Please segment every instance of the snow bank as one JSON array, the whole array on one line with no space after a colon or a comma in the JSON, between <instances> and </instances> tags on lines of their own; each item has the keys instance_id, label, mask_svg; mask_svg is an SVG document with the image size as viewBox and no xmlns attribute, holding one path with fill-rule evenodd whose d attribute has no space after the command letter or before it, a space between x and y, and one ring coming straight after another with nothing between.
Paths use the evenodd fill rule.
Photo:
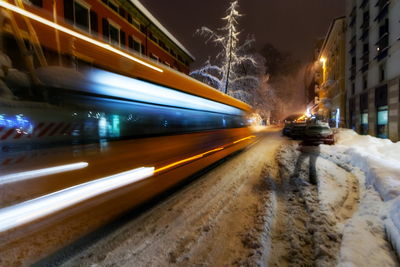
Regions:
<instances>
[{"instance_id":1,"label":"snow bank","mask_svg":"<svg viewBox=\"0 0 400 267\"><path fill-rule=\"evenodd\" d=\"M348 163L359 168L365 173L366 179L366 185L372 185L376 190L384 201L382 213L385 220L384 224L386 232L391 243L395 249L398 255L400 255L400 142L394 143L389 140L381 139L370 136L363 136L359 135L352 130L345 129L341 129L336 133L337 142L335 146L329 148L326 146L322 149L331 150L332 154L342 153L346 155Z\"/></svg>"},{"instance_id":2,"label":"snow bank","mask_svg":"<svg viewBox=\"0 0 400 267\"><path fill-rule=\"evenodd\" d=\"M387 201L396 198L400 195L400 142L394 143L389 140L381 139L370 136L361 136L351 130L345 129L340 129L336 136L337 138L337 142L336 149L343 151L348 157L351 165L358 167L366 173L367 184L373 185L380 194L383 200Z\"/></svg>"},{"instance_id":3,"label":"snow bank","mask_svg":"<svg viewBox=\"0 0 400 267\"><path fill-rule=\"evenodd\" d=\"M389 217L385 220L385 226L388 237L392 245L396 251L397 255L400 255L400 199L396 199L393 204L391 208L389 213Z\"/></svg>"}]
</instances>

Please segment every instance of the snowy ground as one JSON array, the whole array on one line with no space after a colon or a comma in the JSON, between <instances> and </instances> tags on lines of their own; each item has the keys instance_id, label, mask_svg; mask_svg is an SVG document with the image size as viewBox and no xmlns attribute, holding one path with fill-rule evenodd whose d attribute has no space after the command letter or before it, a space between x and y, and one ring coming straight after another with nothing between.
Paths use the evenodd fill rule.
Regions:
<instances>
[{"instance_id":1,"label":"snowy ground","mask_svg":"<svg viewBox=\"0 0 400 267\"><path fill-rule=\"evenodd\" d=\"M278 130L268 129L263 138L252 147L230 159L153 208L108 234L99 241L62 262L64 266L253 266L398 266L396 255L385 235L385 227L394 233L397 225L396 193L387 189L381 190L377 183L371 182L372 177L369 170L363 168L348 150L355 151L354 140L346 145L350 138L360 138L350 132L340 132L338 146L302 147L296 142L282 138ZM390 191L392 198L387 199L381 193Z\"/></svg>"}]
</instances>

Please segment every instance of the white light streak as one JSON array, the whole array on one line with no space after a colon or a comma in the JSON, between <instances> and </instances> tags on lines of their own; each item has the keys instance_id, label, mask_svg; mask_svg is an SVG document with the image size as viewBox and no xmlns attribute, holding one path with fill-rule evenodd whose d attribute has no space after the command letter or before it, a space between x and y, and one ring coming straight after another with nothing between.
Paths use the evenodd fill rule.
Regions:
<instances>
[{"instance_id":1,"label":"white light streak","mask_svg":"<svg viewBox=\"0 0 400 267\"><path fill-rule=\"evenodd\" d=\"M144 179L153 175L154 171L154 167L143 167L88 182L65 189L31 200L12 206L0 209L0 232L2 232L15 228L71 206L104 193L117 189Z\"/></svg>"},{"instance_id":2,"label":"white light streak","mask_svg":"<svg viewBox=\"0 0 400 267\"><path fill-rule=\"evenodd\" d=\"M58 166L46 168L35 170L28 171L16 173L0 176L0 185L19 181L31 179L48 175L71 171L84 168L90 165L86 162L80 162L76 163Z\"/></svg>"},{"instance_id":3,"label":"white light streak","mask_svg":"<svg viewBox=\"0 0 400 267\"><path fill-rule=\"evenodd\" d=\"M3 0L0 0L0 6L7 9L41 23L51 27L65 33L85 41L92 44L100 47L129 59L147 67L159 72L163 72L162 69L145 62L124 52L113 47L108 44L101 42L84 35L55 23L34 14L30 12L20 8L14 5L10 4Z\"/></svg>"},{"instance_id":4,"label":"white light streak","mask_svg":"<svg viewBox=\"0 0 400 267\"><path fill-rule=\"evenodd\" d=\"M241 115L244 113L240 109L224 104L172 89L154 84L98 69L89 70L85 75L90 81L90 85L94 84L96 86L81 86L79 90L91 92L95 92L102 95L115 96L148 103L193 109L236 115Z\"/></svg>"}]
</instances>

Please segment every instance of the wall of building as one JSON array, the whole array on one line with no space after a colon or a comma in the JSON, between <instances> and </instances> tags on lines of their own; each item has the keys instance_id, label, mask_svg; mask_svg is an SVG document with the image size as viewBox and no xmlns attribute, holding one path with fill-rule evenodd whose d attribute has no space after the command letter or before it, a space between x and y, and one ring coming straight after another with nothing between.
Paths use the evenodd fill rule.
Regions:
<instances>
[{"instance_id":1,"label":"wall of building","mask_svg":"<svg viewBox=\"0 0 400 267\"><path fill-rule=\"evenodd\" d=\"M320 84L318 88L319 104L319 113L330 120L332 125L344 127L345 125L345 114L346 110L345 91L345 39L346 27L345 18L337 18L332 22L319 55L321 77Z\"/></svg>"},{"instance_id":2,"label":"wall of building","mask_svg":"<svg viewBox=\"0 0 400 267\"><path fill-rule=\"evenodd\" d=\"M394 141L398 141L400 136L399 131L399 124L400 50L400 0L346 0L346 14L348 27L346 44L347 48L346 78L347 104L349 108L354 101L353 122L351 116L351 111L346 115L349 126L359 132L376 136L387 137ZM363 104L362 96L368 94L368 105ZM385 127L381 127L386 119L383 114L387 114L387 123ZM350 71L355 64L355 72ZM380 129L386 129L383 134ZM386 28L386 19L389 27Z\"/></svg>"},{"instance_id":3,"label":"wall of building","mask_svg":"<svg viewBox=\"0 0 400 267\"><path fill-rule=\"evenodd\" d=\"M52 18L53 12L56 10L59 22L64 22L72 25L76 28L104 41L113 43L113 45L151 58L170 67L185 73L189 73L189 64L193 62L193 58L175 43L138 9L130 1L108 0L64 0L60 1L46 0L26 0L27 3L31 2L35 6L42 7L41 15ZM89 24L88 27L79 26L75 14L77 5L88 9ZM110 38L110 33L104 30L111 25L119 31L118 42L112 42ZM133 45L134 41L140 45ZM116 11L111 7L116 7ZM110 7L109 3L113 3ZM56 5L54 10L54 4Z\"/></svg>"}]
</instances>

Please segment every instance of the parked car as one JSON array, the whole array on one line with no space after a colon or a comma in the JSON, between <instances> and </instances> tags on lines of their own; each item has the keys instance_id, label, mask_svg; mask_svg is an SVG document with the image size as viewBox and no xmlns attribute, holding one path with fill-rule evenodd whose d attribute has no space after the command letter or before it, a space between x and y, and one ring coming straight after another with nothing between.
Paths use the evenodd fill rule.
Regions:
<instances>
[{"instance_id":1,"label":"parked car","mask_svg":"<svg viewBox=\"0 0 400 267\"><path fill-rule=\"evenodd\" d=\"M282 135L290 137L292 125L292 122L285 122L285 123L284 127L282 131Z\"/></svg>"},{"instance_id":2,"label":"parked car","mask_svg":"<svg viewBox=\"0 0 400 267\"><path fill-rule=\"evenodd\" d=\"M328 123L324 122L316 122L308 124L305 128L304 133L304 141L308 143L319 144L324 144L333 145L334 143L334 134Z\"/></svg>"},{"instance_id":3,"label":"parked car","mask_svg":"<svg viewBox=\"0 0 400 267\"><path fill-rule=\"evenodd\" d=\"M305 131L307 124L305 121L301 121L299 122L293 122L291 127L290 130L290 137L293 139L303 139L305 136Z\"/></svg>"}]
</instances>

